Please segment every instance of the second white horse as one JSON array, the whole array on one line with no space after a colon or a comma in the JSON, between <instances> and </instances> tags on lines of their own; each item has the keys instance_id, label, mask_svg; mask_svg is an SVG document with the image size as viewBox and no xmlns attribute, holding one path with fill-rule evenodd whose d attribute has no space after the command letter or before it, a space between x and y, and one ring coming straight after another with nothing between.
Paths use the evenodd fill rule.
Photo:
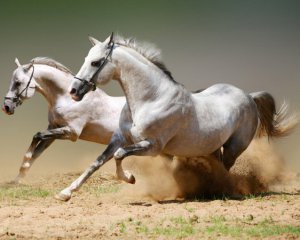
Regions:
<instances>
[{"instance_id":1,"label":"second white horse","mask_svg":"<svg viewBox=\"0 0 300 240\"><path fill-rule=\"evenodd\" d=\"M108 95L100 89L97 89L86 96L80 103L73 100L68 92L68 89L73 79L73 75L70 70L53 59L41 57L38 57L31 60L30 64L21 65L17 59L15 60L17 67L13 74L10 85L3 104L3 110L6 114L10 115L14 114L15 108L21 104L23 100L31 98L36 91L42 94L48 102L48 127L46 130L39 132L34 135L30 146L25 155L17 177L14 181L17 183L24 177L36 159L40 156L43 151L53 143L55 139L64 139L74 141L78 139L104 144L108 144L114 131L118 128L120 114L125 102L125 97L112 97ZM124 173L117 170L119 175Z\"/></svg>"}]
</instances>

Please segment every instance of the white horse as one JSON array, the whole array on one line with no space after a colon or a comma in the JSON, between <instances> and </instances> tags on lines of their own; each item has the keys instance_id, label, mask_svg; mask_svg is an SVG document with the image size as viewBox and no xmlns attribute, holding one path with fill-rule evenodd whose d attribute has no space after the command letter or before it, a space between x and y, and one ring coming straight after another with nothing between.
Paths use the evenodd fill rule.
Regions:
<instances>
[{"instance_id":1,"label":"white horse","mask_svg":"<svg viewBox=\"0 0 300 240\"><path fill-rule=\"evenodd\" d=\"M111 138L113 133L118 127L120 113L126 101L125 97L112 97L108 95L100 89L96 89L96 91L89 94L80 102L73 101L68 90L73 78L71 71L61 64L52 59L39 57L31 60L31 64L21 65L17 58L15 61L18 67L14 72L11 81L3 106L3 111L10 115L14 113L15 108L21 104L23 100L31 98L36 91L42 94L47 101L49 106L48 119L48 129L34 135L31 145L25 155L17 177L14 182L18 183L26 174L36 159L40 156L43 151L53 143L55 139L64 139L74 141L78 139L104 144L108 144ZM117 170L118 177L125 174Z\"/></svg>"},{"instance_id":2,"label":"white horse","mask_svg":"<svg viewBox=\"0 0 300 240\"><path fill-rule=\"evenodd\" d=\"M286 108L276 113L274 98L266 92L255 93L250 95L235 87L227 84L218 84L208 88L198 94L192 94L183 86L175 81L170 73L159 58L159 52L149 47L140 47L132 40L119 39L115 40L113 34L102 43L94 38L89 38L93 45L80 70L76 76L70 92L74 100L81 100L86 93L94 89L97 84L104 84L113 79L117 80L121 86L125 94L127 102L121 114L119 130L115 132L109 145L102 155L76 180L68 187L59 193L59 197L63 200L69 199L73 191L77 190L91 174L112 157L119 161L130 155L137 155L141 156L148 155L154 156L160 154L183 157L196 157L212 155L219 156L228 170L234 163L236 159L247 147L255 135L257 129L266 135L278 137L286 135L292 130L296 123L296 119L286 119ZM135 178L133 176L129 176L130 181Z\"/></svg>"}]
</instances>

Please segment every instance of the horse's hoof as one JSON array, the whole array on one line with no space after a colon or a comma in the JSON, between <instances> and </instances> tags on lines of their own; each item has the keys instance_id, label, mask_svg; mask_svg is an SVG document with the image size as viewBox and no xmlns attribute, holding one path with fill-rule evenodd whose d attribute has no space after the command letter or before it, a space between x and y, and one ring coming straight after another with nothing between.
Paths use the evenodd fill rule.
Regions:
<instances>
[{"instance_id":1,"label":"horse's hoof","mask_svg":"<svg viewBox=\"0 0 300 240\"><path fill-rule=\"evenodd\" d=\"M135 184L136 180L134 176L132 175L129 180L130 185L131 184Z\"/></svg>"},{"instance_id":2,"label":"horse's hoof","mask_svg":"<svg viewBox=\"0 0 300 240\"><path fill-rule=\"evenodd\" d=\"M9 185L20 185L21 183L21 181L19 180L14 179L14 180L7 182Z\"/></svg>"},{"instance_id":3,"label":"horse's hoof","mask_svg":"<svg viewBox=\"0 0 300 240\"><path fill-rule=\"evenodd\" d=\"M64 190L59 193L55 195L55 199L62 201L66 201L65 202L71 199L71 192L64 192Z\"/></svg>"},{"instance_id":4,"label":"horse's hoof","mask_svg":"<svg viewBox=\"0 0 300 240\"><path fill-rule=\"evenodd\" d=\"M12 186L22 185L22 182L20 177L16 177L15 179L7 182L5 183Z\"/></svg>"},{"instance_id":5,"label":"horse's hoof","mask_svg":"<svg viewBox=\"0 0 300 240\"><path fill-rule=\"evenodd\" d=\"M136 181L134 176L130 172L126 170L125 172L124 170L124 173L126 177L126 182L130 183L131 184L135 184Z\"/></svg>"}]
</instances>

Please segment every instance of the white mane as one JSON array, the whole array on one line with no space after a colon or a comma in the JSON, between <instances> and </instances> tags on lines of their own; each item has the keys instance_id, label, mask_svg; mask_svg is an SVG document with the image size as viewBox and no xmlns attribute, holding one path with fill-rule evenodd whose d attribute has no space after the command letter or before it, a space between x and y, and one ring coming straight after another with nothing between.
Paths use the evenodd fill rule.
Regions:
<instances>
[{"instance_id":1,"label":"white mane","mask_svg":"<svg viewBox=\"0 0 300 240\"><path fill-rule=\"evenodd\" d=\"M62 64L55 60L51 58L47 57L35 57L37 58L33 58L30 62L35 64L39 64L46 65L56 68L66 73L69 73L73 75L72 71Z\"/></svg>"},{"instance_id":2,"label":"white mane","mask_svg":"<svg viewBox=\"0 0 300 240\"><path fill-rule=\"evenodd\" d=\"M133 38L125 38L121 36L117 35L119 36L115 36L115 41L117 44L125 46L133 49L139 53L152 62L153 61L161 61L161 50L156 47L155 45L145 42L142 43L135 40L137 39Z\"/></svg>"},{"instance_id":3,"label":"white mane","mask_svg":"<svg viewBox=\"0 0 300 240\"><path fill-rule=\"evenodd\" d=\"M174 79L171 73L167 68L163 62L161 56L161 50L156 47L152 44L144 42L142 43L136 41L135 38L125 38L121 36L116 36L115 38L115 42L120 45L128 47L132 49L133 49L139 53L154 64L164 72L169 78L171 80L175 83L177 83Z\"/></svg>"}]
</instances>

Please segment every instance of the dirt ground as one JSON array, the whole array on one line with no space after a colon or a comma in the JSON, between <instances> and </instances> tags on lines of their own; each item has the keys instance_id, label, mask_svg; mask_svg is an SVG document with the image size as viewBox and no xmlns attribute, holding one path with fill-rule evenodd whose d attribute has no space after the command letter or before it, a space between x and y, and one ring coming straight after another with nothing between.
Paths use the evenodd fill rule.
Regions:
<instances>
[{"instance_id":1,"label":"dirt ground","mask_svg":"<svg viewBox=\"0 0 300 240\"><path fill-rule=\"evenodd\" d=\"M16 186L8 183L2 182L0 186L0 239L184 239L300 239L300 174L294 173L286 169L282 157L270 146L265 141L252 144L249 150L239 158L233 169L228 174L220 163L213 159L176 159L172 161L164 159L132 159L124 163L125 167L133 172L137 181L135 185L130 185L119 181L114 178L114 162L104 170L98 172L67 202L59 202L53 196L73 181L80 173L57 174L40 177L28 177L23 184Z\"/></svg>"}]
</instances>

